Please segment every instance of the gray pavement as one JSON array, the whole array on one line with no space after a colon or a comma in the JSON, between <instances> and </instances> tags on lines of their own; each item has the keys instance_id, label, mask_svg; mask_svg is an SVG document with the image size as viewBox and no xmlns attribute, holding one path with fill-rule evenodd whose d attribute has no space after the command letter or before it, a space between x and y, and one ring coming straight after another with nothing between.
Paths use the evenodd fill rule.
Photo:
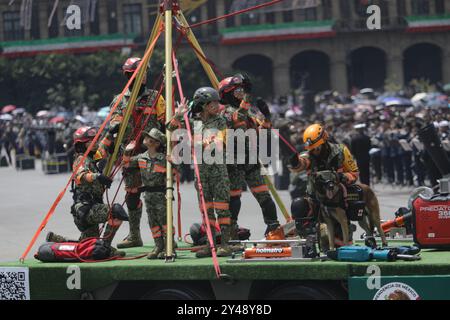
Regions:
<instances>
[{"instance_id":1,"label":"gray pavement","mask_svg":"<svg viewBox=\"0 0 450 320\"><path fill-rule=\"evenodd\" d=\"M12 167L0 168L0 262L18 260L54 201L60 192L67 184L70 174L61 174L47 175L42 172L41 162L36 160L36 170L17 171ZM44 230L38 238L35 245L27 257L31 259L39 245L45 241L45 236L50 230L63 235L77 239L79 233L73 222L70 210L72 199L69 186L67 191ZM374 189L379 199L381 209L382 219L389 219L393 217L393 213L401 206L406 206L410 188L393 188L387 185L376 185ZM250 228L253 239L262 238L265 229L260 208L250 192L244 192L242 199L242 205L239 222L241 226ZM188 233L190 224L201 221L197 200L197 195L193 184L181 184L182 210L182 228L183 234ZM151 235L147 223L147 218L144 212L141 224L141 229L144 242L151 242ZM124 222L113 243L114 244L123 239L128 234L128 224ZM280 191L280 195L289 211L290 203L290 197L288 191ZM112 199L119 183L118 176L109 192L109 198ZM124 191L120 190L118 200L122 203ZM281 212L279 212L279 221L284 221ZM174 209L178 208L175 202ZM359 228L356 236L360 234Z\"/></svg>"}]
</instances>

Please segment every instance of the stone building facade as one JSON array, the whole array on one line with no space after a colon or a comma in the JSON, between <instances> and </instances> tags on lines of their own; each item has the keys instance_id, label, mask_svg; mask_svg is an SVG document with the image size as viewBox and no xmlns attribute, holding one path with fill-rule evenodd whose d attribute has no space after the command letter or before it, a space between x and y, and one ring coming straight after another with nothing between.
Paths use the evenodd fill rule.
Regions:
<instances>
[{"instance_id":1,"label":"stone building facade","mask_svg":"<svg viewBox=\"0 0 450 320\"><path fill-rule=\"evenodd\" d=\"M425 78L433 82L450 83L450 0L309 0L311 7L297 8L293 10L270 10L253 12L194 29L207 55L226 74L238 70L245 71L260 79L264 86L264 92L268 97L284 95L302 86L317 92L330 89L347 92L353 88L373 87L382 88L387 81L403 85L415 78ZM70 0L60 0L49 26L49 18L54 8L54 0L32 0L31 17L21 26L20 13L21 1L17 0L10 6L6 0L0 2L0 45L4 56L13 58L47 52L87 52L105 49L114 49L143 46L151 30L158 7L156 0L119 0L77 1L84 4L81 30L68 30L64 22L65 12ZM234 7L235 0L208 0L186 14L191 24L230 12ZM380 8L381 30L371 30L367 29L367 7L374 4Z\"/></svg>"}]
</instances>

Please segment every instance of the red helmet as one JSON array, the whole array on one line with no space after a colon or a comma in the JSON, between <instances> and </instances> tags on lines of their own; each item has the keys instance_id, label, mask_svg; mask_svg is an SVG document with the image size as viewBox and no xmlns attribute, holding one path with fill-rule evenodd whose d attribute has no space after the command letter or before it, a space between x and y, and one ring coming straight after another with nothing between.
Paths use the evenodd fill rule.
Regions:
<instances>
[{"instance_id":1,"label":"red helmet","mask_svg":"<svg viewBox=\"0 0 450 320\"><path fill-rule=\"evenodd\" d=\"M97 133L97 128L93 127L86 126L82 127L81 127L76 130L73 136L74 140L74 144L79 143L83 143L88 142L93 140Z\"/></svg>"},{"instance_id":2,"label":"red helmet","mask_svg":"<svg viewBox=\"0 0 450 320\"><path fill-rule=\"evenodd\" d=\"M139 65L142 59L138 57L131 57L133 58L128 58L122 67L123 72L124 74L128 73L132 73L135 72Z\"/></svg>"},{"instance_id":3,"label":"red helmet","mask_svg":"<svg viewBox=\"0 0 450 320\"><path fill-rule=\"evenodd\" d=\"M223 99L225 94L231 92L236 89L243 86L243 79L242 75L239 74L232 77L229 77L222 80L219 84L219 94L221 98L222 99Z\"/></svg>"}]
</instances>

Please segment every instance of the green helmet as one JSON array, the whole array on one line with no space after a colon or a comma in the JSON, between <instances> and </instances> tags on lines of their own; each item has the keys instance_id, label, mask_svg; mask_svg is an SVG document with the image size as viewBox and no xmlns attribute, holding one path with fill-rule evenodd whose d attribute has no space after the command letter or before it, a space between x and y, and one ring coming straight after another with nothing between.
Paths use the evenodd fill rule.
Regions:
<instances>
[{"instance_id":1,"label":"green helmet","mask_svg":"<svg viewBox=\"0 0 450 320\"><path fill-rule=\"evenodd\" d=\"M193 103L195 107L196 108L200 108L200 110L195 110L198 112L202 110L204 105L205 105L210 102L215 101L219 101L220 99L218 91L213 88L209 87L202 87L198 89L197 89L193 97Z\"/></svg>"}]
</instances>

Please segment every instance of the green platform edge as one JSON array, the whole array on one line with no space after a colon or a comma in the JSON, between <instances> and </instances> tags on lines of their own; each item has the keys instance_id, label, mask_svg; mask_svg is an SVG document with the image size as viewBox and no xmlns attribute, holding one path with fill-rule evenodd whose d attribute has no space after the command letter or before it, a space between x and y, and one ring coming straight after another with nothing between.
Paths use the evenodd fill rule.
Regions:
<instances>
[{"instance_id":1,"label":"green platform edge","mask_svg":"<svg viewBox=\"0 0 450 320\"><path fill-rule=\"evenodd\" d=\"M187 281L204 280L215 280L216 278L211 258L196 259L193 253L186 251L177 251L178 256L175 262L167 263L163 260L149 260L145 258L135 260L102 262L98 263L43 263L34 259L26 260L23 264L19 262L0 263L0 267L28 267L30 278L30 293L31 299L76 299L80 297L80 290L68 290L66 283L69 276L67 268L73 265L79 266L81 273L81 285L82 291L90 291L104 287L118 281L175 280ZM221 272L230 276L236 280L346 280L354 276L366 276L368 265L379 265L382 276L425 275L450 275L450 251L421 250L422 260L417 261L375 262L353 263L329 261L303 262L279 262L227 263L228 258L219 258ZM133 256L151 251L151 245L138 248L126 249L127 256Z\"/></svg>"}]
</instances>

